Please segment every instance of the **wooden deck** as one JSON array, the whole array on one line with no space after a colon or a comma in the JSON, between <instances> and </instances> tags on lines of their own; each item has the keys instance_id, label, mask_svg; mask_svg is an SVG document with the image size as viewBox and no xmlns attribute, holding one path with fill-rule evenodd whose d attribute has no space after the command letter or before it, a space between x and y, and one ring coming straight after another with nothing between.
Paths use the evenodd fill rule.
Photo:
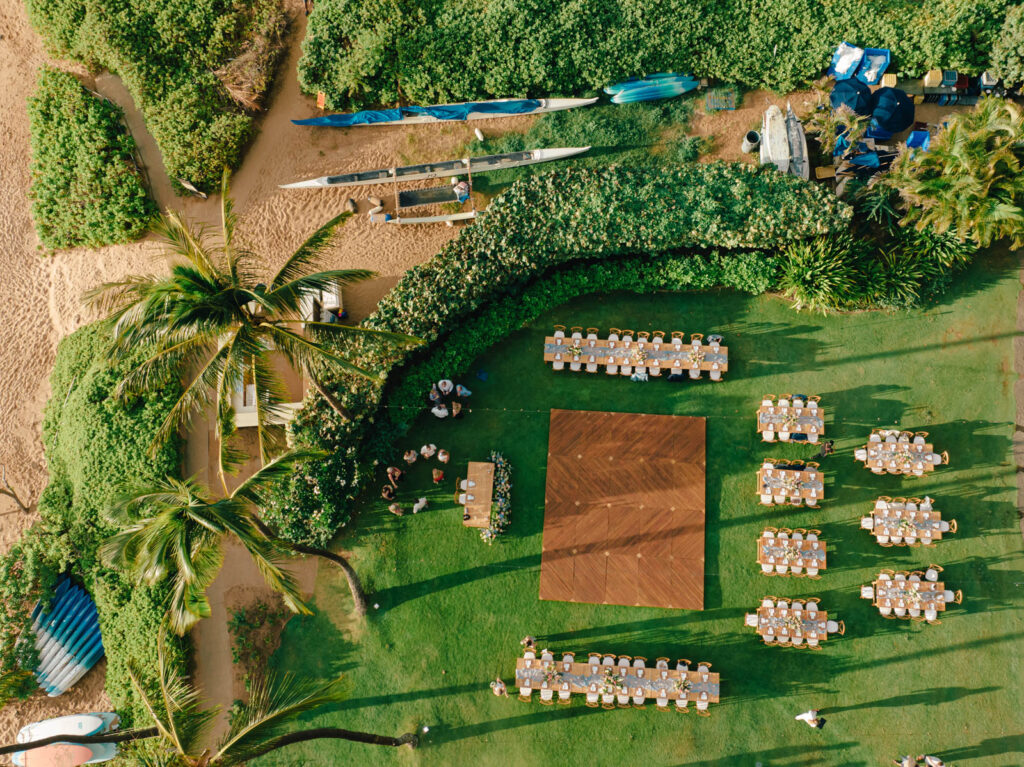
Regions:
<instances>
[{"instance_id":1,"label":"wooden deck","mask_svg":"<svg viewBox=\"0 0 1024 767\"><path fill-rule=\"evenodd\" d=\"M705 466L705 418L585 411L551 410L540 586L540 599L702 610L704 582Z\"/></svg>"}]
</instances>

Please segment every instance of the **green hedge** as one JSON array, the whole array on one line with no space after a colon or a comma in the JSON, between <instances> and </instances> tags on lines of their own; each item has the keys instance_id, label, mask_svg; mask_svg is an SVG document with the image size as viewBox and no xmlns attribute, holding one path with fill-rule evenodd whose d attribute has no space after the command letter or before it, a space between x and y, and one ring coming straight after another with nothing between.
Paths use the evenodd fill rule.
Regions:
<instances>
[{"instance_id":1,"label":"green hedge","mask_svg":"<svg viewBox=\"0 0 1024 767\"><path fill-rule=\"evenodd\" d=\"M165 587L141 587L102 565L97 554L99 544L114 531L104 518L104 510L123 482L137 482L165 475L178 475L180 446L177 440L161 445L152 457L149 452L154 434L180 392L171 384L158 395L121 402L113 397L114 389L131 360L110 367L106 353L110 338L96 326L87 326L60 342L51 379L51 397L44 414L43 435L50 477L38 505L40 519L0 564L0 572L24 570L31 574L18 584L20 600L28 605L47 592L58 574L66 572L81 580L96 602L107 660L107 690L116 708L130 718L139 709L127 675L127 660L134 658L145 668L156 667L156 638L164 613ZM9 615L12 621L0 627L0 636L25 630ZM184 645L176 639L169 643L176 661L183 661Z\"/></svg>"},{"instance_id":2,"label":"green hedge","mask_svg":"<svg viewBox=\"0 0 1024 767\"><path fill-rule=\"evenodd\" d=\"M157 207L148 196L140 173L133 159L135 143L121 122L122 112L117 106L92 96L71 74L44 66L40 71L35 92L28 100L32 148L31 185L32 212L39 238L47 248L55 249L79 246L99 246L130 241L142 235Z\"/></svg>"},{"instance_id":3,"label":"green hedge","mask_svg":"<svg viewBox=\"0 0 1024 767\"><path fill-rule=\"evenodd\" d=\"M581 94L635 74L682 70L736 84L784 92L822 73L836 44L842 40L861 45L891 48L902 72L915 77L934 67L977 73L985 69L1008 4L1005 0L891 0L881 3L828 0L783 0L773 3L754 3L743 0L656 0L640 3L623 0L594 0L584 3L446 0L316 0L299 65L299 80L306 93L325 91L330 108L348 108L406 100L413 103L440 103L492 97L566 95Z\"/></svg>"},{"instance_id":4,"label":"green hedge","mask_svg":"<svg viewBox=\"0 0 1024 767\"><path fill-rule=\"evenodd\" d=\"M121 77L146 120L147 127L159 145L168 174L207 189L217 187L224 166L237 166L244 145L252 137L253 121L230 96L217 74L219 68L252 48L250 41L261 39L265 31L279 27L281 0L255 0L249 4L227 0L26 0L30 19L54 55L76 59L94 70L108 69Z\"/></svg>"},{"instance_id":5,"label":"green hedge","mask_svg":"<svg viewBox=\"0 0 1024 767\"><path fill-rule=\"evenodd\" d=\"M498 292L523 285L545 268L576 259L686 249L779 247L791 241L847 230L853 211L822 186L809 184L771 169L744 164L713 163L658 169L607 168L598 170L574 168L539 175L514 185L495 200L479 224L467 228L428 263L410 269L366 324L432 338L459 316L469 313Z\"/></svg>"}]
</instances>

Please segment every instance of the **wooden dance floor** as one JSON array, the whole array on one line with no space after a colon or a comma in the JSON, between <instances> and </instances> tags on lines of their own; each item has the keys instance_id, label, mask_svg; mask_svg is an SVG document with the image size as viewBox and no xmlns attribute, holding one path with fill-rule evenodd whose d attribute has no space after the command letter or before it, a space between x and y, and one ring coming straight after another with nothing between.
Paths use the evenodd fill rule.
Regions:
<instances>
[{"instance_id":1,"label":"wooden dance floor","mask_svg":"<svg viewBox=\"0 0 1024 767\"><path fill-rule=\"evenodd\" d=\"M705 418L585 411L551 410L540 584L540 599L684 609L703 609L704 583L705 463Z\"/></svg>"}]
</instances>

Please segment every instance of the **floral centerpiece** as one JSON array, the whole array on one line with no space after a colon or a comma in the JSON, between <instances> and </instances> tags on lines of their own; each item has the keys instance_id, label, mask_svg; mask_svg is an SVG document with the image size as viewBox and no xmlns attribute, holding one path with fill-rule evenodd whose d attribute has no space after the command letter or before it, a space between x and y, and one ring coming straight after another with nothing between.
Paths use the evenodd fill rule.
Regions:
<instances>
[{"instance_id":1,"label":"floral centerpiece","mask_svg":"<svg viewBox=\"0 0 1024 767\"><path fill-rule=\"evenodd\" d=\"M788 432L792 431L798 424L798 420L796 416L790 414L785 417L783 422L784 430Z\"/></svg>"},{"instance_id":2,"label":"floral centerpiece","mask_svg":"<svg viewBox=\"0 0 1024 767\"><path fill-rule=\"evenodd\" d=\"M912 521L907 519L900 519L896 527L898 532L904 536L909 534L916 533L916 527Z\"/></svg>"},{"instance_id":3,"label":"floral centerpiece","mask_svg":"<svg viewBox=\"0 0 1024 767\"><path fill-rule=\"evenodd\" d=\"M797 493L800 488L800 483L798 479L794 478L784 478L781 482L782 488L790 495Z\"/></svg>"},{"instance_id":4,"label":"floral centerpiece","mask_svg":"<svg viewBox=\"0 0 1024 767\"><path fill-rule=\"evenodd\" d=\"M644 363L647 359L647 352L640 348L634 348L631 353L631 357L634 363Z\"/></svg>"},{"instance_id":5,"label":"floral centerpiece","mask_svg":"<svg viewBox=\"0 0 1024 767\"><path fill-rule=\"evenodd\" d=\"M791 615L783 618L783 624L789 631L794 633L801 632L803 627L803 624L801 619Z\"/></svg>"},{"instance_id":6,"label":"floral centerpiece","mask_svg":"<svg viewBox=\"0 0 1024 767\"><path fill-rule=\"evenodd\" d=\"M673 686L676 692L684 693L689 691L692 687L692 684L686 676L682 676L681 678L674 680Z\"/></svg>"},{"instance_id":7,"label":"floral centerpiece","mask_svg":"<svg viewBox=\"0 0 1024 767\"><path fill-rule=\"evenodd\" d=\"M506 530L511 522L511 465L500 452L492 451L490 455L490 461L495 464L493 484L493 500L489 527L480 531L481 539L492 545L495 538Z\"/></svg>"},{"instance_id":8,"label":"floral centerpiece","mask_svg":"<svg viewBox=\"0 0 1024 767\"><path fill-rule=\"evenodd\" d=\"M794 546L786 546L783 557L786 562L794 562L802 558L802 556L798 548Z\"/></svg>"},{"instance_id":9,"label":"floral centerpiece","mask_svg":"<svg viewBox=\"0 0 1024 767\"><path fill-rule=\"evenodd\" d=\"M574 339L572 344L569 350L574 358L578 358L583 352L580 339Z\"/></svg>"},{"instance_id":10,"label":"floral centerpiece","mask_svg":"<svg viewBox=\"0 0 1024 767\"><path fill-rule=\"evenodd\" d=\"M542 678L549 686L560 683L562 681L562 677L555 663L550 663L542 670Z\"/></svg>"},{"instance_id":11,"label":"floral centerpiece","mask_svg":"<svg viewBox=\"0 0 1024 767\"><path fill-rule=\"evenodd\" d=\"M705 355L703 351L699 349L694 349L689 353L688 358L690 362L698 365L704 361Z\"/></svg>"},{"instance_id":12,"label":"floral centerpiece","mask_svg":"<svg viewBox=\"0 0 1024 767\"><path fill-rule=\"evenodd\" d=\"M622 684L622 677L614 670L609 668L604 671L604 678L601 683L601 692L605 694L615 694Z\"/></svg>"}]
</instances>

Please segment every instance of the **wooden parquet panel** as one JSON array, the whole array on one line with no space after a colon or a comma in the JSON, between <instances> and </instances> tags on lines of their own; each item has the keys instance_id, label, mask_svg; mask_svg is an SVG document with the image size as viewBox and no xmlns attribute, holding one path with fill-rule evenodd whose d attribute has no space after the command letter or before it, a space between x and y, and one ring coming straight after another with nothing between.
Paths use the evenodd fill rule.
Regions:
<instances>
[{"instance_id":1,"label":"wooden parquet panel","mask_svg":"<svg viewBox=\"0 0 1024 767\"><path fill-rule=\"evenodd\" d=\"M705 422L703 418L587 411L551 410L540 584L540 599L703 610L705 495Z\"/></svg>"}]
</instances>

